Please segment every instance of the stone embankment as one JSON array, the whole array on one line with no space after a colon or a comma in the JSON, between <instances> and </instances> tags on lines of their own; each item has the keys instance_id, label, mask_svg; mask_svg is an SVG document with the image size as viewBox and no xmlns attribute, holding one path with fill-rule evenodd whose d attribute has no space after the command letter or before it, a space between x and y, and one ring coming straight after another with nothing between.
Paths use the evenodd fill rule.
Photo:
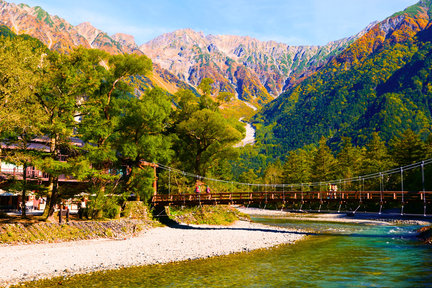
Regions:
<instances>
[{"instance_id":1,"label":"stone embankment","mask_svg":"<svg viewBox=\"0 0 432 288\"><path fill-rule=\"evenodd\" d=\"M256 249L273 247L277 245L295 242L303 237L304 233L243 221L239 221L230 226L186 225L179 225L171 227L159 227L147 230L143 230L139 236L131 238L85 240L70 242L23 245L0 245L0 263L8 263L0 266L0 287L16 283L58 276L63 276L109 269L115 269L123 267L182 261L248 251Z\"/></svg>"},{"instance_id":2,"label":"stone embankment","mask_svg":"<svg viewBox=\"0 0 432 288\"><path fill-rule=\"evenodd\" d=\"M31 224L13 223L15 224L4 224L0 225L0 244L10 244L14 245L21 244L27 244L61 242L107 238L115 239L120 238L131 237L138 234L143 230L149 229L154 226L154 222L149 220L139 219L121 219L123 220L105 221L74 221L60 225L57 223L47 223L43 222Z\"/></svg>"}]
</instances>

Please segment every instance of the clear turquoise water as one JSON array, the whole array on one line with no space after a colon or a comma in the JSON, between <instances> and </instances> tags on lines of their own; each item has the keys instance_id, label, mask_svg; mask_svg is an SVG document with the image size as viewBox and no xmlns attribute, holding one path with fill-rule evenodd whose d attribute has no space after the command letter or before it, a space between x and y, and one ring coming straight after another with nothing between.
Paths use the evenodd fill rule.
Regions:
<instances>
[{"instance_id":1,"label":"clear turquoise water","mask_svg":"<svg viewBox=\"0 0 432 288\"><path fill-rule=\"evenodd\" d=\"M255 221L284 227L300 227L312 232L308 238L293 245L286 245L276 248L207 259L163 265L131 268L113 271L29 284L29 287L432 287L432 248L419 243L414 237L417 226L380 226L288 221L284 219L256 218Z\"/></svg>"}]
</instances>

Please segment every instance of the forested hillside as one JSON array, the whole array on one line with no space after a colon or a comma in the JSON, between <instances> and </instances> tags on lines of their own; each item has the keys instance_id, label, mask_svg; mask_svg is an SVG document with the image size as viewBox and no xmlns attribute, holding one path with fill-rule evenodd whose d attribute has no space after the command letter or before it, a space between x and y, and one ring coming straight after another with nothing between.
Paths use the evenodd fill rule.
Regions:
<instances>
[{"instance_id":1,"label":"forested hillside","mask_svg":"<svg viewBox=\"0 0 432 288\"><path fill-rule=\"evenodd\" d=\"M371 140L372 132L378 132L385 142L409 129L421 134L424 139L432 130L432 102L431 70L432 36L430 20L431 1L427 0L410 7L377 24L318 72L275 100L266 107L254 118L257 129L258 142L262 144L262 149L275 158L286 155L288 151L318 142L324 136L335 151L335 143L340 143L341 137L350 137L355 145L363 146Z\"/></svg>"},{"instance_id":2,"label":"forested hillside","mask_svg":"<svg viewBox=\"0 0 432 288\"><path fill-rule=\"evenodd\" d=\"M76 48L65 54L50 50L38 40L26 35L17 35L6 27L1 27L0 35L0 161L20 167L24 171L31 166L50 175L46 186L41 182L31 184L26 182L27 173L23 173L22 180L3 175L0 179L0 189L18 192L26 199L26 191L34 191L39 196L47 196L47 204L44 216L53 215L55 204L86 191L91 195L90 218L116 215L121 201L134 194L137 199L147 200L153 192L153 169L142 165L143 161L167 164L200 175L212 175L223 178L231 172L225 164L229 159L235 159L237 155L234 145L243 138L244 129L238 120L224 117L219 108L225 99L214 100L210 95L212 79L206 79L198 86L203 93L199 97L190 90L180 90L173 95L160 88L133 87L135 80L150 74L153 66L148 56L134 54L112 55L97 49ZM59 186L59 175L65 175L86 184L80 188ZM193 186L194 178L176 178L176 191L186 190ZM170 172L159 171L158 178L165 179ZM120 198L104 197L115 194ZM160 184L160 191L166 189Z\"/></svg>"}]
</instances>

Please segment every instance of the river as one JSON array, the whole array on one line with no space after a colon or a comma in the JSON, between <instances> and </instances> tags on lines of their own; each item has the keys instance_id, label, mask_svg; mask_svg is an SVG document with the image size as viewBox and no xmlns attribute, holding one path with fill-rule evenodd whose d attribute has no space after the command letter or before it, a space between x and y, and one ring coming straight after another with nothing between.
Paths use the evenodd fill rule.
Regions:
<instances>
[{"instance_id":1,"label":"river","mask_svg":"<svg viewBox=\"0 0 432 288\"><path fill-rule=\"evenodd\" d=\"M421 244L415 239L415 230L420 226L408 225L374 225L300 221L268 217L270 218L252 218L257 222L284 227L296 227L309 231L310 235L305 239L293 245L285 245L275 248L206 259L169 264L130 268L73 277L68 279L45 281L38 284L32 283L32 287L58 287L60 281L61 287L432 287L432 247Z\"/></svg>"},{"instance_id":2,"label":"river","mask_svg":"<svg viewBox=\"0 0 432 288\"><path fill-rule=\"evenodd\" d=\"M254 144L255 142L255 130L251 124L243 121L243 116L239 121L246 124L245 128L246 130L245 138L239 143L234 146L235 147L243 147L250 144Z\"/></svg>"}]
</instances>

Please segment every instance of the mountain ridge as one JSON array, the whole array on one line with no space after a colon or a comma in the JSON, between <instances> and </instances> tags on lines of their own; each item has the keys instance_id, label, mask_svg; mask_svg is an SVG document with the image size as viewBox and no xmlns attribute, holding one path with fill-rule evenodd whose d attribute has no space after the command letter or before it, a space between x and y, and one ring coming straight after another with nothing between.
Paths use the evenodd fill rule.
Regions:
<instances>
[{"instance_id":1,"label":"mountain ridge","mask_svg":"<svg viewBox=\"0 0 432 288\"><path fill-rule=\"evenodd\" d=\"M169 33L163 34L148 42L139 46L135 42L132 36L120 33L111 36L87 22L73 26L60 17L51 15L38 6L32 7L25 4L17 5L8 3L2 0L0 4L2 11L0 17L0 23L6 25L18 34L25 33L39 39L51 49L65 53L78 46L101 49L112 54L129 53L146 54L157 64L163 69L169 71L162 74L172 73L171 79L175 79L174 87L197 87L203 78L212 78L215 82L213 86L213 92L227 91L236 95L239 99L259 107L270 101L286 90L310 76L330 59L339 53L358 36L331 42L324 46L291 46L273 41L260 41L248 36L218 35L205 35L201 32L196 32L190 29L182 29ZM181 81L186 83L178 85Z\"/></svg>"},{"instance_id":2,"label":"mountain ridge","mask_svg":"<svg viewBox=\"0 0 432 288\"><path fill-rule=\"evenodd\" d=\"M222 90L235 91L241 98L245 98L241 89L237 89L235 76L230 72L234 70L229 64L243 65L259 79L258 88L264 87L269 95L276 97L282 92L313 73L329 59L340 52L350 43L368 31L364 30L354 36L330 42L323 46L292 46L274 41L263 41L247 36L221 35L209 35L189 29L180 29L172 32L163 34L139 47L142 51L162 67L171 71L184 81L188 81L193 85L197 85L196 81L201 79L193 74L206 73L206 69L210 67L222 74L228 82L219 82L215 85Z\"/></svg>"},{"instance_id":3,"label":"mountain ridge","mask_svg":"<svg viewBox=\"0 0 432 288\"><path fill-rule=\"evenodd\" d=\"M351 137L355 145L365 145L373 132L379 132L383 140L388 141L408 128L425 137L432 130L432 88L430 88L432 63L431 26L431 0L420 2L376 24L366 33L355 41L344 51L332 59L315 74L282 95L265 107L254 119L258 124L257 135L261 141L269 144L273 150L283 155L289 151L306 145L318 143L321 137L326 137L330 143L340 143L341 137Z\"/></svg>"},{"instance_id":4,"label":"mountain ridge","mask_svg":"<svg viewBox=\"0 0 432 288\"><path fill-rule=\"evenodd\" d=\"M256 107L261 107L284 92L289 90L314 74L330 61L332 61L350 45L372 29L373 25L368 26L357 34L350 37L330 42L322 46L292 46L274 41L261 41L248 36L220 35L209 35L189 29L182 29L163 34L148 42L138 46L131 35L119 33L111 36L86 22L73 26L60 17L51 15L38 6L32 7L25 4L16 5L0 0L0 23L6 25L18 34L25 33L39 39L51 49L65 53L78 46L100 49L112 54L127 53L145 54L150 57L155 65L153 80L142 82L144 86L162 85L170 88L170 94L183 87L194 91L203 78L211 78L215 81L212 85L214 95L224 91L234 93L237 98Z\"/></svg>"}]
</instances>

